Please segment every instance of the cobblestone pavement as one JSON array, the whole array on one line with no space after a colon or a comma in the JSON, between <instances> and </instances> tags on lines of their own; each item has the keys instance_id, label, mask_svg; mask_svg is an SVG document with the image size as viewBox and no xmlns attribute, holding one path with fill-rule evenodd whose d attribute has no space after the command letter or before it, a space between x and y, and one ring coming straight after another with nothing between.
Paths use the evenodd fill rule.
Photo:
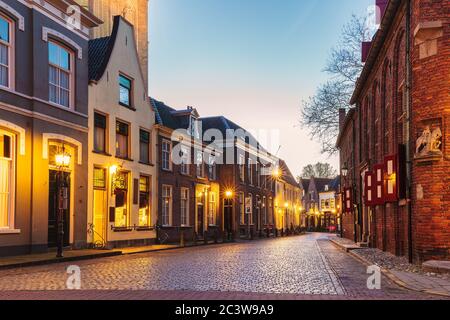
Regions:
<instances>
[{"instance_id":1,"label":"cobblestone pavement","mask_svg":"<svg viewBox=\"0 0 450 320\"><path fill-rule=\"evenodd\" d=\"M369 291L366 285L367 277L365 267L356 260L338 249L321 234L309 234L304 236L239 243L116 257L41 267L19 269L0 272L0 299L22 298L27 299L45 298L52 299L113 299L117 298L144 299L234 299L300 299L315 298L346 299L368 298L383 299L426 299L431 297L404 290L383 278L381 291ZM72 264L77 264L81 269L81 279L82 291L65 291L67 277L66 268Z\"/></svg>"}]
</instances>

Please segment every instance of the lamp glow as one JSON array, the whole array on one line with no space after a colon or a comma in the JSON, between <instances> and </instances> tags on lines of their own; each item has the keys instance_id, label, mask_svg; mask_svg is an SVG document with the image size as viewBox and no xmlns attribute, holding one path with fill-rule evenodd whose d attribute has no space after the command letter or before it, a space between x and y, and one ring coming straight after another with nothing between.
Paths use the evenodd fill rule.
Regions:
<instances>
[{"instance_id":1,"label":"lamp glow","mask_svg":"<svg viewBox=\"0 0 450 320\"><path fill-rule=\"evenodd\" d=\"M67 167L70 165L71 157L70 155L66 154L59 154L55 155L55 162L57 166L62 167Z\"/></svg>"}]
</instances>

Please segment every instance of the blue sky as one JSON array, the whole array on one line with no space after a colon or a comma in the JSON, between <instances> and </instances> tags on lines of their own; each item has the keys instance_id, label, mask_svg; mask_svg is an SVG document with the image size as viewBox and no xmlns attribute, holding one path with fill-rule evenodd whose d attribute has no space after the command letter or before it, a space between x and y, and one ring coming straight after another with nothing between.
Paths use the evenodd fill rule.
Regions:
<instances>
[{"instance_id":1,"label":"blue sky","mask_svg":"<svg viewBox=\"0 0 450 320\"><path fill-rule=\"evenodd\" d=\"M374 0L151 0L150 8L150 95L176 108L182 108L188 105L196 107L202 116L224 115L247 129L259 129L280 130L280 157L284 158L295 175L300 174L303 166L319 161L328 161L338 168L338 160L320 154L320 146L309 138L307 131L299 127L301 101L314 93L316 87L328 77L322 72L332 46L337 43L342 26L348 21L353 13L360 15L366 14L368 6L374 4Z\"/></svg>"}]
</instances>

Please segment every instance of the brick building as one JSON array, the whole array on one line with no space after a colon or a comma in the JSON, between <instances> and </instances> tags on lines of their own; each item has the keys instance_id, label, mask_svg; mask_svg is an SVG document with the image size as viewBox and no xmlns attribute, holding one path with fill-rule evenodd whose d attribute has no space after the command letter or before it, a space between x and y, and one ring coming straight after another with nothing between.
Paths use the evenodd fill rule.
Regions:
<instances>
[{"instance_id":1,"label":"brick building","mask_svg":"<svg viewBox=\"0 0 450 320\"><path fill-rule=\"evenodd\" d=\"M450 146L446 143L450 135L450 97L449 93L450 55L450 2L443 0L391 0L377 2L381 11L381 25L371 42L369 51L363 53L364 68L356 86L351 102L355 106L344 118L341 113L341 129L337 144L341 152L340 158L343 177L342 189L343 193L344 236L401 256L408 256L411 261L419 262L431 259L448 259L450 251Z\"/></svg>"}]
</instances>

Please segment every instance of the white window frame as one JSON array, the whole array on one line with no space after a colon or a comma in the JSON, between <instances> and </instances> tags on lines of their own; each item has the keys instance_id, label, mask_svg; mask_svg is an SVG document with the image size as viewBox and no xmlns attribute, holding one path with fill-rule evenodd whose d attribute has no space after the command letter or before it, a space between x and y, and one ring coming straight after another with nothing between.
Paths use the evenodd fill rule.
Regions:
<instances>
[{"instance_id":1,"label":"white window frame","mask_svg":"<svg viewBox=\"0 0 450 320\"><path fill-rule=\"evenodd\" d=\"M181 159L180 170L181 174L185 175L189 175L190 174L189 159L190 154L189 152L189 148L182 146L181 149L182 154Z\"/></svg>"},{"instance_id":2,"label":"white window frame","mask_svg":"<svg viewBox=\"0 0 450 320\"><path fill-rule=\"evenodd\" d=\"M69 54L69 70L64 69L59 66L54 64L50 62L50 56L48 51L47 57L48 61L48 71L52 67L56 69L60 72L68 73L69 77L69 96L68 98L69 106L65 106L57 102L50 100L50 92L49 95L49 102L60 107L71 110L74 110L75 98L75 82L74 78L75 70L75 62L74 53L72 49L71 49L63 43L57 40L48 40L47 47L49 51L50 43L68 52ZM59 89L63 88L57 84L52 84L49 78L48 83L48 87L50 91L50 85L53 85Z\"/></svg>"},{"instance_id":3,"label":"white window frame","mask_svg":"<svg viewBox=\"0 0 450 320\"><path fill-rule=\"evenodd\" d=\"M249 184L253 186L254 185L253 176L253 160L250 158L248 158L248 180Z\"/></svg>"},{"instance_id":4,"label":"white window frame","mask_svg":"<svg viewBox=\"0 0 450 320\"><path fill-rule=\"evenodd\" d=\"M0 233L7 233L12 232L17 233L21 231L15 230L14 225L15 227L15 200L16 178L16 136L10 132L0 129L0 134L10 137L11 143L10 149L11 154L10 158L3 158L1 159L9 161L10 168L9 177L10 181L10 185L8 198L8 206L7 221L7 226L0 227Z\"/></svg>"},{"instance_id":5,"label":"white window frame","mask_svg":"<svg viewBox=\"0 0 450 320\"><path fill-rule=\"evenodd\" d=\"M217 196L215 192L209 192L208 207L208 222L209 226L216 226L217 224Z\"/></svg>"},{"instance_id":6,"label":"white window frame","mask_svg":"<svg viewBox=\"0 0 450 320\"><path fill-rule=\"evenodd\" d=\"M239 174L240 180L241 182L245 182L245 156L241 154L239 156Z\"/></svg>"},{"instance_id":7,"label":"white window frame","mask_svg":"<svg viewBox=\"0 0 450 320\"><path fill-rule=\"evenodd\" d=\"M162 188L162 203L161 222L162 226L171 226L172 224L172 210L173 206L172 205L173 200L172 193L173 189L172 186L168 185L163 185ZM168 202L166 204L166 198Z\"/></svg>"},{"instance_id":8,"label":"white window frame","mask_svg":"<svg viewBox=\"0 0 450 320\"><path fill-rule=\"evenodd\" d=\"M181 190L180 211L180 223L182 227L188 227L189 225L190 200L189 193L190 189L188 188L184 188L184 186Z\"/></svg>"},{"instance_id":9,"label":"white window frame","mask_svg":"<svg viewBox=\"0 0 450 320\"><path fill-rule=\"evenodd\" d=\"M161 166L162 170L168 171L172 171L172 163L171 159L172 149L172 145L171 141L164 139L162 140L161 149Z\"/></svg>"},{"instance_id":10,"label":"white window frame","mask_svg":"<svg viewBox=\"0 0 450 320\"><path fill-rule=\"evenodd\" d=\"M0 11L0 18L3 18L9 25L9 42L1 41L0 39L0 44L7 46L8 61L8 65L4 65L8 70L7 77L8 85L4 86L0 84L0 88L13 89L14 87L15 79L14 75L15 75L14 69L15 71L15 22L7 16Z\"/></svg>"}]
</instances>

